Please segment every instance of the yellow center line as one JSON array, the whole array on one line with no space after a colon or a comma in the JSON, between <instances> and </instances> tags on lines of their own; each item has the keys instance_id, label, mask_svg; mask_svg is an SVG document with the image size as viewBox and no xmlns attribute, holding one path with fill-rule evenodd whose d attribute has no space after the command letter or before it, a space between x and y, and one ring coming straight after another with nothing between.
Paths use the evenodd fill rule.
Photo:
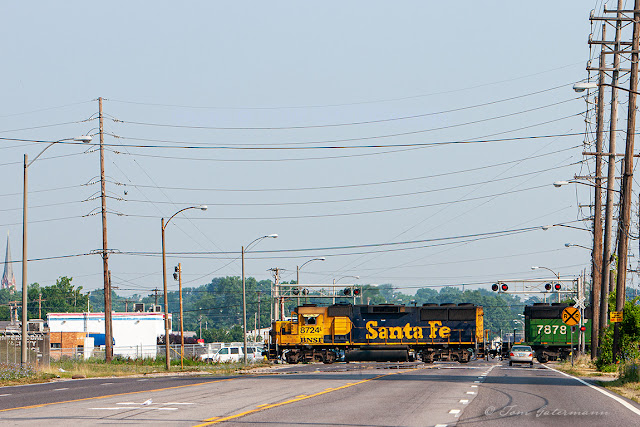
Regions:
<instances>
[{"instance_id":1,"label":"yellow center line","mask_svg":"<svg viewBox=\"0 0 640 427\"><path fill-rule=\"evenodd\" d=\"M323 391L309 395L301 395L289 400L278 403L264 405L260 405L261 407L225 417L219 418L214 420L208 419L203 420L203 422L192 427L203 427L227 421L245 416L254 413L273 408L308 399L326 394L335 391L348 388L384 377L397 374L404 373L402 372L395 372L379 375L368 379L353 383L349 383L338 387L326 389ZM406 370L404 372L408 372L420 369L422 368L417 368Z\"/></svg>"},{"instance_id":2,"label":"yellow center line","mask_svg":"<svg viewBox=\"0 0 640 427\"><path fill-rule=\"evenodd\" d=\"M217 380L184 385L161 388L157 389L128 392L99 396L54 402L45 403L4 409L0 409L0 412L10 411L24 409L29 409L42 407L59 404L71 403L83 401L103 399L113 397L144 393L151 393L169 390L203 385L234 380L239 378L231 378L229 379Z\"/></svg>"}]
</instances>

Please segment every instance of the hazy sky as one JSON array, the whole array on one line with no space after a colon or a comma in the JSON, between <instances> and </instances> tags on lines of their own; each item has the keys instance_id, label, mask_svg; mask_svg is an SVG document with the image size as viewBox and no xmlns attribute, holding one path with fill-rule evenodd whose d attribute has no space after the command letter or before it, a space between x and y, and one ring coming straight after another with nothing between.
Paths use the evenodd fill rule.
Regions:
<instances>
[{"instance_id":1,"label":"hazy sky","mask_svg":"<svg viewBox=\"0 0 640 427\"><path fill-rule=\"evenodd\" d=\"M569 1L507 2L343 1L307 2L217 1L3 2L0 8L3 65L0 69L0 138L53 141L90 133L96 144L98 97L104 98L109 249L113 283L120 291L145 294L162 284L160 221L186 206L208 204L208 211L190 210L175 218L167 228L168 267L182 262L186 287L208 283L215 276L240 275L239 248L264 234L278 233L280 238L261 241L255 251L247 255L247 275L270 279L269 267L283 267L283 280L295 279L295 266L320 255L328 259L306 265L300 278L303 283L327 283L348 275L360 275L359 283L391 283L409 293L422 286L467 284L482 288L497 280L550 277L550 271L529 269L533 265L545 266L570 279L589 267L589 250L563 247L566 242L590 246L591 233L560 226L543 232L541 225L563 223L588 229L590 198L588 188L553 188L552 182L590 173L593 167L582 158L585 102L570 86L587 77L589 12L602 2ZM82 255L101 248L99 157L96 145L55 144L29 170L29 281L49 285L65 274L87 290L102 287L102 263L99 255ZM22 160L25 152L32 158L46 146L42 143L0 140L0 229L10 233L14 260L20 261L22 224ZM50 260L36 259L63 255L83 256ZM409 241L421 242L383 246L363 246ZM13 266L20 287L20 263Z\"/></svg>"}]
</instances>

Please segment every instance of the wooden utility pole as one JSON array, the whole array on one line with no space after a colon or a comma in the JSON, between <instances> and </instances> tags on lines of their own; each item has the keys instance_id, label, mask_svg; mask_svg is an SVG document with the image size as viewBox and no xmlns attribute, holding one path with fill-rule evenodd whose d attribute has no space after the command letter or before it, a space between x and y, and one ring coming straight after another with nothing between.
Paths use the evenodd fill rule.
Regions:
<instances>
[{"instance_id":1,"label":"wooden utility pole","mask_svg":"<svg viewBox=\"0 0 640 427\"><path fill-rule=\"evenodd\" d=\"M160 289L157 288L153 289L154 294L148 296L154 296L154 306L153 311L155 311L155 306L159 305L158 304L158 296L159 290Z\"/></svg>"},{"instance_id":2,"label":"wooden utility pole","mask_svg":"<svg viewBox=\"0 0 640 427\"><path fill-rule=\"evenodd\" d=\"M633 31L631 54L631 68L628 109L625 156L624 158L622 184L622 200L618 223L618 263L616 289L616 311L622 311L624 307L626 288L626 278L628 254L628 242L631 229L631 208L633 169L633 159L636 113L636 94L638 87L638 50L640 46L640 0L635 0L634 8ZM616 322L614 332L613 345L614 361L619 353L620 334L619 322Z\"/></svg>"},{"instance_id":3,"label":"wooden utility pole","mask_svg":"<svg viewBox=\"0 0 640 427\"><path fill-rule=\"evenodd\" d=\"M604 69L606 65L604 52L605 50L605 45L601 45L598 95L596 109L596 142L595 173L593 237L592 260L592 281L591 298L592 314L591 347L591 358L594 359L598 356L599 340L600 308L600 300L602 289L602 268L603 246L602 209L602 197L601 193L602 181L602 159L600 154L602 151L604 132L604 99L605 89L603 85L605 82L605 74ZM602 24L602 39L606 40L606 24Z\"/></svg>"},{"instance_id":4,"label":"wooden utility pole","mask_svg":"<svg viewBox=\"0 0 640 427\"><path fill-rule=\"evenodd\" d=\"M599 330L604 331L608 324L608 296L612 286L613 285L609 279L613 252L612 244L614 199L615 195L615 171L616 139L618 108L618 89L620 61L620 47L622 27L622 22L618 19L616 26L613 62L612 80L611 87L611 105L609 139L609 150L605 222L604 246L602 268L602 280L600 314L600 323ZM623 8L622 0L618 0L618 11ZM618 12L616 17L621 18L622 14Z\"/></svg>"},{"instance_id":5,"label":"wooden utility pole","mask_svg":"<svg viewBox=\"0 0 640 427\"><path fill-rule=\"evenodd\" d=\"M180 319L180 323L181 345L181 369L185 368L183 364L184 354L184 338L183 315L183 304L182 291L181 268L181 263L178 263L178 266L176 268L176 273L178 274L179 290L179 299Z\"/></svg>"},{"instance_id":6,"label":"wooden utility pole","mask_svg":"<svg viewBox=\"0 0 640 427\"><path fill-rule=\"evenodd\" d=\"M42 320L41 311L42 293L39 293L38 300L38 309L39 313L38 318Z\"/></svg>"},{"instance_id":7,"label":"wooden utility pole","mask_svg":"<svg viewBox=\"0 0 640 427\"><path fill-rule=\"evenodd\" d=\"M257 291L258 303L257 320L258 318L258 329L262 328L261 327L261 291Z\"/></svg>"},{"instance_id":8,"label":"wooden utility pole","mask_svg":"<svg viewBox=\"0 0 640 427\"><path fill-rule=\"evenodd\" d=\"M108 263L107 237L106 196L104 161L104 135L102 97L99 97L99 124L100 146L100 169L101 191L101 205L102 233L103 249L102 247L103 267L104 299L105 311L105 358L106 362L111 362L113 354L112 341L111 290Z\"/></svg>"}]
</instances>

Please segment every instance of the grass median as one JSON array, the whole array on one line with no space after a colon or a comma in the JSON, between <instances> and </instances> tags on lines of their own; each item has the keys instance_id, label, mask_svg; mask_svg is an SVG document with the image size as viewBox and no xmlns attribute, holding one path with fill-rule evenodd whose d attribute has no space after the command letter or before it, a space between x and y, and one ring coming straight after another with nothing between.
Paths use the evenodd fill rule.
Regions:
<instances>
[{"instance_id":1,"label":"grass median","mask_svg":"<svg viewBox=\"0 0 640 427\"><path fill-rule=\"evenodd\" d=\"M171 371L165 371L165 363L163 358L153 359L128 359L114 358L111 363L107 363L103 360L96 360L64 359L57 361L51 361L49 366L36 367L32 366L21 367L20 364L0 364L0 386L6 386L47 382L60 379L67 379L156 375L177 374L200 375L227 375L235 373L244 373L251 369L268 366L268 362L253 363L245 367L242 363L206 363L201 361L189 359L184 359L184 369L180 365L180 360L172 360Z\"/></svg>"}]
</instances>

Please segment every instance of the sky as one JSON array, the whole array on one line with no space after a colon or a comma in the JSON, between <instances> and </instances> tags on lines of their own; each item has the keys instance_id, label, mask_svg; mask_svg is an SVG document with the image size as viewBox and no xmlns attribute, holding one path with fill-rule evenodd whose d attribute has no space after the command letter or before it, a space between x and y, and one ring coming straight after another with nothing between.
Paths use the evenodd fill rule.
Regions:
<instances>
[{"instance_id":1,"label":"sky","mask_svg":"<svg viewBox=\"0 0 640 427\"><path fill-rule=\"evenodd\" d=\"M170 290L178 289L170 274L177 263L182 263L184 286L201 286L217 276L241 276L240 248L265 235L277 233L278 239L262 239L246 252L246 275L271 280L270 268L282 268L281 280L295 280L296 267L313 258L326 257L305 265L300 274L301 283L392 284L408 294L423 286L465 286L488 289L495 280L550 279L552 272L530 266L545 266L569 280L590 269L590 250L564 243L591 246L589 187L577 185L555 188L551 183L593 173L593 161L582 156L587 104L570 86L587 77L586 62L595 55L588 47L590 9L601 9L603 1L459 2L408 1L294 2L284 1L96 2L3 2L0 7L3 60L0 78L0 232L10 236L17 284L22 284L20 261L22 246L22 165L24 153L32 159L51 141L66 140L52 146L28 168L28 282L48 286L64 275L86 290L102 288L101 233L98 134L98 97L103 99L109 266L117 293L145 295L162 286L161 220L188 206L208 205L208 211L190 209L172 219L165 230ZM94 136L90 144L68 141L85 133ZM548 224L564 224L584 230L559 226L544 230Z\"/></svg>"}]
</instances>

